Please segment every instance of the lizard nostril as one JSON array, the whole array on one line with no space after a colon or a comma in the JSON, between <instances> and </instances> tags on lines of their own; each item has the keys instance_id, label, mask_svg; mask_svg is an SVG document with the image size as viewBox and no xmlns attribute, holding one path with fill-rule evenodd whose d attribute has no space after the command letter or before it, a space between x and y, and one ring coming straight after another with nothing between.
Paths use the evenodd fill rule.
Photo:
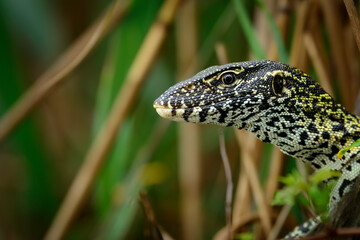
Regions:
<instances>
[{"instance_id":1,"label":"lizard nostril","mask_svg":"<svg viewBox=\"0 0 360 240\"><path fill-rule=\"evenodd\" d=\"M195 85L191 83L187 85L184 87L186 90L191 90L195 89Z\"/></svg>"}]
</instances>

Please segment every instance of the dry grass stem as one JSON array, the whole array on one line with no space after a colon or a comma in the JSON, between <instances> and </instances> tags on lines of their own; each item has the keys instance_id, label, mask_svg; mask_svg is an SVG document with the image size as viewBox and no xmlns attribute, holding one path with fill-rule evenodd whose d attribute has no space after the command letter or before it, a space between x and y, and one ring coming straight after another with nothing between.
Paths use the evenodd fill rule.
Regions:
<instances>
[{"instance_id":1,"label":"dry grass stem","mask_svg":"<svg viewBox=\"0 0 360 240\"><path fill-rule=\"evenodd\" d=\"M240 212L245 209L241 206L250 206L251 200L250 189L247 176L242 169L239 176L237 188L236 190L236 194L233 206L232 226L232 230L233 234L238 232L246 225L259 219L258 214L251 213L249 207L246 212ZM213 238L213 240L222 240L227 239L228 233L228 226L225 226L218 231Z\"/></svg>"},{"instance_id":2,"label":"dry grass stem","mask_svg":"<svg viewBox=\"0 0 360 240\"><path fill-rule=\"evenodd\" d=\"M156 22L152 25L132 65L130 68L123 87L119 92L111 109L110 113L88 152L84 162L74 180L50 228L45 237L45 239L57 240L63 237L72 220L80 209L87 196L90 189L108 153L112 146L119 129L122 124L125 117L133 105L144 80L154 61L165 39L168 25L172 22L175 12L180 1L178 0L167 0L161 8Z\"/></svg>"},{"instance_id":3,"label":"dry grass stem","mask_svg":"<svg viewBox=\"0 0 360 240\"><path fill-rule=\"evenodd\" d=\"M179 178L181 206L180 214L181 218L182 238L187 239L201 239L203 230L202 202L201 195L201 157L200 134L200 128L197 124L179 123L178 129L179 144L178 142L179 154L178 162L179 170ZM196 19L196 0L190 0L184 2L179 9L176 21L176 27L177 67L178 79L183 80L189 77L195 73L197 65L195 55L196 57L198 48L197 41L197 32L198 34Z\"/></svg>"},{"instance_id":4,"label":"dry grass stem","mask_svg":"<svg viewBox=\"0 0 360 240\"><path fill-rule=\"evenodd\" d=\"M329 36L332 58L336 65L336 69L337 75L341 84L341 96L343 104L348 109L352 110L354 105L355 96L352 96L351 92L348 91L349 87L351 90L350 73L346 57L345 56L345 46L343 36L341 33L343 28L341 18L339 14L339 2L335 1L322 0L320 1L324 16L326 28Z\"/></svg>"},{"instance_id":5,"label":"dry grass stem","mask_svg":"<svg viewBox=\"0 0 360 240\"><path fill-rule=\"evenodd\" d=\"M291 11L288 10L291 8L290 0L281 0L277 2L276 11L276 23L282 36L282 39L284 39L284 43L288 35L288 32L290 20L290 15ZM268 59L277 61L278 57L278 50L275 41L271 41L270 47L267 53Z\"/></svg>"},{"instance_id":6,"label":"dry grass stem","mask_svg":"<svg viewBox=\"0 0 360 240\"><path fill-rule=\"evenodd\" d=\"M278 236L290 212L292 207L290 206L292 205L284 205L281 210L271 231L268 237L267 236L267 240L273 240L277 239Z\"/></svg>"},{"instance_id":7,"label":"dry grass stem","mask_svg":"<svg viewBox=\"0 0 360 240\"><path fill-rule=\"evenodd\" d=\"M248 148L242 148L243 155L242 160L242 164L249 179L251 190L257 205L261 223L264 231L267 236L270 233L271 227L271 221L269 208L262 190L261 187L256 168L254 158L253 159L254 152L251 148L247 147ZM238 131L236 135L238 140L242 147L247 145L245 145L248 140L243 137Z\"/></svg>"},{"instance_id":8,"label":"dry grass stem","mask_svg":"<svg viewBox=\"0 0 360 240\"><path fill-rule=\"evenodd\" d=\"M221 157L223 162L226 179L227 184L226 193L225 209L226 211L226 218L228 233L227 239L231 240L232 238L232 196L233 186L231 170L228 157L226 151L224 134L222 128L219 132L219 137L220 149Z\"/></svg>"},{"instance_id":9,"label":"dry grass stem","mask_svg":"<svg viewBox=\"0 0 360 240\"><path fill-rule=\"evenodd\" d=\"M229 62L227 54L225 45L224 44L219 42L215 45L215 49L217 56L218 60L221 65L226 64Z\"/></svg>"},{"instance_id":10,"label":"dry grass stem","mask_svg":"<svg viewBox=\"0 0 360 240\"><path fill-rule=\"evenodd\" d=\"M297 2L296 10L297 14L293 37L292 43L292 47L290 53L290 64L303 70L304 71L306 71L304 61L305 55L303 49L304 49L303 44L303 33L306 26L306 21L308 17L309 13L310 5L311 5L310 1L300 1L302 2Z\"/></svg>"},{"instance_id":11,"label":"dry grass stem","mask_svg":"<svg viewBox=\"0 0 360 240\"><path fill-rule=\"evenodd\" d=\"M348 14L350 19L351 25L353 30L353 34L355 38L359 52L360 50L360 23L356 7L355 8L354 1L352 0L343 0Z\"/></svg>"},{"instance_id":12,"label":"dry grass stem","mask_svg":"<svg viewBox=\"0 0 360 240\"><path fill-rule=\"evenodd\" d=\"M328 74L328 70L326 67L326 63L324 63L322 58L321 57L313 37L310 33L304 33L304 37L305 49L306 49L309 56L315 67L319 81L321 85L324 89L326 91L332 96L334 96L331 84L329 75Z\"/></svg>"},{"instance_id":13,"label":"dry grass stem","mask_svg":"<svg viewBox=\"0 0 360 240\"><path fill-rule=\"evenodd\" d=\"M27 114L64 80L67 75L76 68L103 38L123 17L129 6L130 1L124 1L118 0L106 11L104 15L98 20L72 45L65 52L44 74L39 77L36 81L21 97L7 113L3 117L0 122L0 143L6 137Z\"/></svg>"},{"instance_id":14,"label":"dry grass stem","mask_svg":"<svg viewBox=\"0 0 360 240\"><path fill-rule=\"evenodd\" d=\"M258 221L259 221L259 214L257 213L253 213L242 217L240 221L237 224L233 223L233 229L232 234L238 233L242 232L244 228L248 225L252 224ZM213 239L214 240L222 240L227 239L228 230L227 226L226 226L217 232Z\"/></svg>"},{"instance_id":15,"label":"dry grass stem","mask_svg":"<svg viewBox=\"0 0 360 240\"><path fill-rule=\"evenodd\" d=\"M285 156L277 147L275 147L272 154L270 167L268 173L269 171L269 174L266 183L266 191L265 193L266 201L270 203L272 200L279 185L279 181L278 179L281 174L283 167Z\"/></svg>"}]
</instances>

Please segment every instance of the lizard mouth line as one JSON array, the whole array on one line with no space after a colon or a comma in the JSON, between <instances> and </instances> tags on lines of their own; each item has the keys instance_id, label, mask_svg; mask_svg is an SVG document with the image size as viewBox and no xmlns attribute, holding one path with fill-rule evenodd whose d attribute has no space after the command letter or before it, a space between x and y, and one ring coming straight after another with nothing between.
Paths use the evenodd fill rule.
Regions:
<instances>
[{"instance_id":1,"label":"lizard mouth line","mask_svg":"<svg viewBox=\"0 0 360 240\"><path fill-rule=\"evenodd\" d=\"M196 108L194 107L185 107L181 106L177 107L167 106L169 105L163 105L158 103L154 103L153 106L156 110L167 110L171 111L180 110L188 110Z\"/></svg>"},{"instance_id":2,"label":"lizard mouth line","mask_svg":"<svg viewBox=\"0 0 360 240\"><path fill-rule=\"evenodd\" d=\"M155 109L173 109L171 108L170 108L167 106L162 105L157 103L154 103L153 106Z\"/></svg>"}]
</instances>

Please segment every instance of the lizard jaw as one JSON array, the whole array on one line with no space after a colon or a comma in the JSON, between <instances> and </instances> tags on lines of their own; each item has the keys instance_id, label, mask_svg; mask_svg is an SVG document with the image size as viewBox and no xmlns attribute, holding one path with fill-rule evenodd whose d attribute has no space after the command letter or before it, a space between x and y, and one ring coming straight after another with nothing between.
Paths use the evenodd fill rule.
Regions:
<instances>
[{"instance_id":1,"label":"lizard jaw","mask_svg":"<svg viewBox=\"0 0 360 240\"><path fill-rule=\"evenodd\" d=\"M153 107L155 108L157 112L161 117L175 121L185 121L183 117L185 110L186 109L176 109L156 103L154 103Z\"/></svg>"}]
</instances>

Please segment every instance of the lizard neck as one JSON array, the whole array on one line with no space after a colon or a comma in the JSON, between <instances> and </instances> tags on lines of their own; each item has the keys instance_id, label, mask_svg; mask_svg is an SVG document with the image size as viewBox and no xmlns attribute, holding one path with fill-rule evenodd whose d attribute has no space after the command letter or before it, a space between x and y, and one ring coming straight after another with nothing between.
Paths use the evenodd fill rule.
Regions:
<instances>
[{"instance_id":1,"label":"lizard neck","mask_svg":"<svg viewBox=\"0 0 360 240\"><path fill-rule=\"evenodd\" d=\"M291 156L309 163L316 169L327 167L334 170L340 170L353 160L359 161L360 147L353 148L346 153L341 160L337 156L339 150L350 145L360 137L360 118L350 113L340 105L334 103L318 108L305 109L308 111L299 111L295 114L290 114L291 111L280 113L271 108L271 107L258 118L248 122L244 127L255 134L261 140L265 142L269 142L279 147L285 153ZM295 104L295 108L300 107Z\"/></svg>"}]
</instances>

